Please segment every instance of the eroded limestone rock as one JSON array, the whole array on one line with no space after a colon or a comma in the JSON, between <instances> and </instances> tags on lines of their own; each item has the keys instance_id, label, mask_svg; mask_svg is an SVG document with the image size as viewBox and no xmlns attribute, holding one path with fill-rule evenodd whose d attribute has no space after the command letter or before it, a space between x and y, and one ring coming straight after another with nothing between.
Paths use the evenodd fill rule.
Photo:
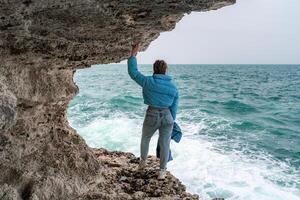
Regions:
<instances>
[{"instance_id":1,"label":"eroded limestone rock","mask_svg":"<svg viewBox=\"0 0 300 200\"><path fill-rule=\"evenodd\" d=\"M83 199L91 198L102 199L117 199L118 197L121 199L131 199L135 200L144 199L153 199L192 200L199 199L198 195L192 195L186 192L185 186L176 178L168 172L166 178L163 180L157 180L159 165L159 161L154 157L149 157L146 168L142 171L138 170L138 165L139 159L130 153L118 152L110 152L104 149L95 149L94 152L98 159L102 162L105 169L105 179L108 183L104 186L104 190L113 195L109 197L106 197L106 192L103 193L103 185L101 186L93 192L90 192L80 197ZM116 191L117 196L114 195Z\"/></svg>"},{"instance_id":2,"label":"eroded limestone rock","mask_svg":"<svg viewBox=\"0 0 300 200\"><path fill-rule=\"evenodd\" d=\"M4 131L3 132L7 130L12 126L14 125L16 117L16 98L13 93L9 91L5 85L0 81L0 130ZM6 142L4 140L0 139L0 145L2 142Z\"/></svg>"},{"instance_id":3,"label":"eroded limestone rock","mask_svg":"<svg viewBox=\"0 0 300 200\"><path fill-rule=\"evenodd\" d=\"M66 115L68 103L78 92L78 88L73 81L73 75L76 69L87 67L94 64L117 62L127 57L130 50L130 44L139 41L143 50L163 31L170 31L184 14L193 11L206 11L233 4L236 0L132 0L128 1L100 0L0 0L0 129L0 199L138 199L153 196L175 199L184 197L193 198L185 192L179 181L170 175L169 192L158 188L162 186L154 180L153 170L149 169L147 176L134 176L130 162L123 166L124 162L118 164L106 165L106 159L99 159L93 150L87 146L84 140L69 126ZM120 183L116 179L120 176L126 176L128 182ZM146 188L145 181L152 182Z\"/></svg>"}]
</instances>

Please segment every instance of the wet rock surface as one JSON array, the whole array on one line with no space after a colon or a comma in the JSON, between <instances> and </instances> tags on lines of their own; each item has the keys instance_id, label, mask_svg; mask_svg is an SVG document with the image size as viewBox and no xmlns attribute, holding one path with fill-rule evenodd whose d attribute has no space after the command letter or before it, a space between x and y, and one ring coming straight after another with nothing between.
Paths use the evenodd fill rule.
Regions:
<instances>
[{"instance_id":1,"label":"wet rock surface","mask_svg":"<svg viewBox=\"0 0 300 200\"><path fill-rule=\"evenodd\" d=\"M140 40L143 51L155 39L159 36L160 32L172 30L185 13L193 11L206 11L233 4L236 0L198 0L194 1L154 0L137 0L127 1L105 0L101 1L95 0L86 1L78 0L0 0L0 161L0 199L76 199L80 198L109 199L152 198L181 197L179 193L185 194L183 186L177 182L165 186L178 189L169 189L168 193L161 182L153 181L154 171L149 169L145 175L134 174L130 166L136 164L128 162L129 168L124 168L124 163L120 164L121 160L107 161L98 157L94 150L87 146L85 142L68 123L66 111L70 101L78 92L78 87L72 79L76 69L88 67L92 64L110 63L120 61L128 56L131 44Z\"/></svg>"}]
</instances>

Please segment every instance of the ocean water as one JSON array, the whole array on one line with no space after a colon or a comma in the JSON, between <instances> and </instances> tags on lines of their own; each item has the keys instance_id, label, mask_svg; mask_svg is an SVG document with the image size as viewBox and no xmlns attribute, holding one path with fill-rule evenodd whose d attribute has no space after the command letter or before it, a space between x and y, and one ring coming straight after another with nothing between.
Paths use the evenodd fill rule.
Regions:
<instances>
[{"instance_id":1,"label":"ocean water","mask_svg":"<svg viewBox=\"0 0 300 200\"><path fill-rule=\"evenodd\" d=\"M169 73L178 87L180 95L177 123L181 126L184 136L179 144L172 142L171 147L175 159L168 164L168 169L186 185L189 192L196 193L206 199L217 197L233 200L300 200L300 65L170 65ZM112 150L130 151L139 157L139 145L143 120L147 106L143 104L141 89L127 74L127 65L115 65L97 65L90 68L76 71L74 80L80 89L79 94L70 102L68 110L68 120L91 147L102 147ZM140 70L147 75L151 75L152 71L151 65L141 65ZM150 154L155 154L155 150L157 138L157 133L150 144Z\"/></svg>"}]
</instances>

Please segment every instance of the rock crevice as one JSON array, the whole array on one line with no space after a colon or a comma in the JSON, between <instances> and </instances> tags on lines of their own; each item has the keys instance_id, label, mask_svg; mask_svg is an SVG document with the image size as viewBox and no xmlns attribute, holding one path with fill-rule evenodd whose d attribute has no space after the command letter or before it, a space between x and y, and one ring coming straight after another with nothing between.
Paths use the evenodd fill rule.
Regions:
<instances>
[{"instance_id":1,"label":"rock crevice","mask_svg":"<svg viewBox=\"0 0 300 200\"><path fill-rule=\"evenodd\" d=\"M68 123L66 113L68 103L78 92L78 88L72 80L76 69L88 67L92 64L101 64L121 61L128 56L130 49L130 44L139 41L144 51L153 39L159 36L160 32L172 30L185 13L193 11L206 11L233 4L236 0L198 0L194 1L154 0L137 1L93 0L88 1L76 0L0 0L0 135L0 199L119 199L121 193L125 199L138 199L151 197L152 193L145 190L139 190L135 191L135 187L144 187L139 183L146 180L133 176L140 182L134 182L131 176L133 164L127 164L135 160L132 156L126 157L126 162L120 158L126 154L114 154L114 159L118 158L126 166L117 168L106 164L108 158L100 160L99 155L110 154L104 150L96 151L87 146L85 142ZM168 185L171 192L173 187L182 188L177 192L166 193L162 190L152 190L158 185L149 174L149 183L153 180L153 186L149 186L149 191L154 191L156 198L195 198L185 192L183 186ZM122 188L118 180L107 177L108 172L112 173L116 178L118 173L126 174L128 188ZM179 181L170 175L171 179L178 185Z\"/></svg>"}]
</instances>

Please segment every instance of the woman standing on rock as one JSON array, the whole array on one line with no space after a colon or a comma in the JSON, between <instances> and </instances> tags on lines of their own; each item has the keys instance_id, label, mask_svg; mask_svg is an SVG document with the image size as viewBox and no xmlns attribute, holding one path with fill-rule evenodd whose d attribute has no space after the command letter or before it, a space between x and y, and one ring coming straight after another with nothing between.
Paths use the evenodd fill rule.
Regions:
<instances>
[{"instance_id":1,"label":"woman standing on rock","mask_svg":"<svg viewBox=\"0 0 300 200\"><path fill-rule=\"evenodd\" d=\"M172 82L172 78L166 74L167 69L168 67L165 61L157 59L153 65L153 76L145 76L138 71L136 55L139 49L139 44L137 44L132 47L131 55L128 59L128 72L130 77L143 88L143 93L144 103L148 105L148 106L143 124L142 134L140 150L141 154L139 168L141 171L145 167L148 154L150 140L154 133L159 129L159 141L158 141L160 149L160 168L158 178L163 180L165 177L167 165L169 157L169 152L171 136L176 114L178 103L178 91L176 87Z\"/></svg>"}]
</instances>

